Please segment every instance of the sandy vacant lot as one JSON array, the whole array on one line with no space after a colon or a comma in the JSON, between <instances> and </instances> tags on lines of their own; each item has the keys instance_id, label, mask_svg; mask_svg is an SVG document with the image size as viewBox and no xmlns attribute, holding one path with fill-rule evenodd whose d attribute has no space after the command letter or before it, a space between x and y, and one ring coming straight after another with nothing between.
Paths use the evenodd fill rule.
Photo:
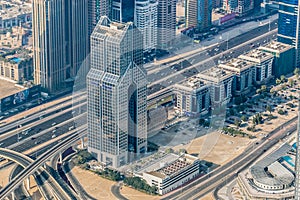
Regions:
<instances>
[{"instance_id":1,"label":"sandy vacant lot","mask_svg":"<svg viewBox=\"0 0 300 200\"><path fill-rule=\"evenodd\" d=\"M190 143L185 145L181 145L174 147L174 150L186 149L189 154L195 154L201 159L212 162L219 165L222 165L228 162L238 155L249 145L251 141L247 138L239 137L232 137L227 135L221 134L218 132L213 132L199 138L194 139Z\"/></svg>"},{"instance_id":2,"label":"sandy vacant lot","mask_svg":"<svg viewBox=\"0 0 300 200\"><path fill-rule=\"evenodd\" d=\"M103 178L97 175L92 172L85 170L82 169L78 167L74 167L72 170L72 174L73 173L84 188L88 194L92 196L97 199L115 200L117 199L111 192L111 187L116 183L113 181L111 181ZM160 198L157 196L151 196L128 187L124 187L120 190L122 195L131 200L141 200L139 199L148 200L157 200Z\"/></svg>"},{"instance_id":3,"label":"sandy vacant lot","mask_svg":"<svg viewBox=\"0 0 300 200\"><path fill-rule=\"evenodd\" d=\"M113 194L111 192L111 186L115 184L115 182L105 179L99 176L98 175L86 170L84 170L76 166L72 170L72 172L86 191L89 194L93 197L97 199L115 200L118 198L115 198Z\"/></svg>"},{"instance_id":4,"label":"sandy vacant lot","mask_svg":"<svg viewBox=\"0 0 300 200\"><path fill-rule=\"evenodd\" d=\"M121 191L121 194L125 196L127 198L131 200L158 200L161 198L158 196L154 196L148 195L144 193L138 191L128 187L123 187Z\"/></svg>"}]
</instances>

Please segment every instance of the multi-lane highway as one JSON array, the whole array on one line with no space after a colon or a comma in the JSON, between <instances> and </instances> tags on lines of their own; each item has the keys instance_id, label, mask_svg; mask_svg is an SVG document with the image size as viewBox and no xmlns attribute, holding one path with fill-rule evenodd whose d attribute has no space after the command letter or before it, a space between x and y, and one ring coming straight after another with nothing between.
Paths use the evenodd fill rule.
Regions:
<instances>
[{"instance_id":1,"label":"multi-lane highway","mask_svg":"<svg viewBox=\"0 0 300 200\"><path fill-rule=\"evenodd\" d=\"M45 152L21 172L18 176L13 179L10 183L0 190L0 199L4 198L5 197L10 193L21 183L33 172L39 169L42 164L43 164L52 157L58 153L64 150L86 135L86 129L81 129L83 130L77 130L77 132L67 137L62 141L60 143L53 146ZM62 200L68 199L70 198L62 198ZM59 196L61 193L56 194ZM62 193L67 191L61 191ZM49 183L53 184L52 182Z\"/></svg>"},{"instance_id":2,"label":"multi-lane highway","mask_svg":"<svg viewBox=\"0 0 300 200\"><path fill-rule=\"evenodd\" d=\"M5 125L0 128L0 147L7 147L16 151L22 152L31 148L39 144L50 140L69 131L71 127L75 128L86 123L86 94L75 98L78 101L76 106L74 106L74 102L66 101L59 106L56 105L20 119L16 122L10 123ZM188 58L182 58L182 61L175 61L178 63L173 63L166 65L157 66L157 68L150 68L148 79L150 83L148 92L149 96L155 97L161 91L197 73L215 65L220 60L230 59L239 55L251 49L254 45L257 46L273 38L276 33L276 22L273 22L270 27L271 32L269 32L269 25L261 26L254 30L239 36L233 40L219 44L208 49L198 54L191 56ZM74 114L77 115L75 121L79 124L74 124Z\"/></svg>"},{"instance_id":3,"label":"multi-lane highway","mask_svg":"<svg viewBox=\"0 0 300 200\"><path fill-rule=\"evenodd\" d=\"M227 42L224 42L218 45L210 48L204 51L186 58L182 58L182 61L177 61L167 65L160 65L155 69L148 72L148 97L156 94L163 89L181 81L188 77L190 77L213 66L217 65L219 61L224 61L238 56L250 50L275 38L277 33L277 22L275 21L270 24L270 32L269 29L269 25L261 26L253 30L239 36Z\"/></svg>"},{"instance_id":4,"label":"multi-lane highway","mask_svg":"<svg viewBox=\"0 0 300 200\"><path fill-rule=\"evenodd\" d=\"M19 152L22 152L35 146L58 136L76 127L78 127L86 123L86 100L84 103L80 102L80 104L70 108L71 105L68 104L62 105L53 112L51 111L52 115L46 116L44 118L40 118L40 114L38 112L38 116L32 116L32 120L31 118L30 121L26 121L20 120L22 127L17 128L5 133L0 134L0 147L4 147L12 149ZM79 113L79 107L82 113ZM6 126L2 127L6 129ZM45 110L41 112L46 112Z\"/></svg>"},{"instance_id":5,"label":"multi-lane highway","mask_svg":"<svg viewBox=\"0 0 300 200\"><path fill-rule=\"evenodd\" d=\"M234 176L242 169L246 166L250 164L261 155L270 148L283 138L285 137L287 132L292 132L296 130L297 120L297 116L281 126L275 129L269 134L271 138L263 138L260 143L256 144L245 150L244 152L230 162L220 167L208 174L203 177L198 179L179 190L162 199L164 200L175 199L179 200L195 199L195 200L199 199L209 192L213 191L217 186L221 184L232 176Z\"/></svg>"}]
</instances>

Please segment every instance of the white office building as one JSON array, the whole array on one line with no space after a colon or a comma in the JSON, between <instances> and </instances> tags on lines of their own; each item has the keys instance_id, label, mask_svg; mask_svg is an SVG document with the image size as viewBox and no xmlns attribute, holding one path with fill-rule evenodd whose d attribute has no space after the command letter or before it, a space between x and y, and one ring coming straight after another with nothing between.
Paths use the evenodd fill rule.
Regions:
<instances>
[{"instance_id":1,"label":"white office building","mask_svg":"<svg viewBox=\"0 0 300 200\"><path fill-rule=\"evenodd\" d=\"M149 52L154 49L156 48L157 42L157 14L158 4L157 0L136 0L135 3L135 8L134 23L141 32L143 36L143 47L144 51L148 51Z\"/></svg>"}]
</instances>

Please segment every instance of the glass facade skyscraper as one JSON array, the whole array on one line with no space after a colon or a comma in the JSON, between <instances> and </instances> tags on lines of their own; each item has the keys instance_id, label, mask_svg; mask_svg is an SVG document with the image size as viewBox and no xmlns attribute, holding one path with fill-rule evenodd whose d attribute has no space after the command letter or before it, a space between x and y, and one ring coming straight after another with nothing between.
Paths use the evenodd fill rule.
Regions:
<instances>
[{"instance_id":1,"label":"glass facade skyscraper","mask_svg":"<svg viewBox=\"0 0 300 200\"><path fill-rule=\"evenodd\" d=\"M135 28L131 22L125 24L110 21L107 17L101 17L91 36L91 68L87 77L88 105L88 149L97 159L97 160L115 168L127 163L135 156L139 156L140 153L146 152L147 148L147 89L146 72L143 68L142 64L143 58L143 43L141 33Z\"/></svg>"},{"instance_id":2,"label":"glass facade skyscraper","mask_svg":"<svg viewBox=\"0 0 300 200\"><path fill-rule=\"evenodd\" d=\"M101 16L110 16L111 6L111 1L113 0L88 0L88 17L89 23L88 21L89 27L89 35L90 35L95 27Z\"/></svg>"},{"instance_id":3,"label":"glass facade skyscraper","mask_svg":"<svg viewBox=\"0 0 300 200\"><path fill-rule=\"evenodd\" d=\"M186 0L186 27L195 27L198 31L202 31L211 26L212 18L212 0Z\"/></svg>"},{"instance_id":4,"label":"glass facade skyscraper","mask_svg":"<svg viewBox=\"0 0 300 200\"><path fill-rule=\"evenodd\" d=\"M299 36L299 4L298 0L280 0L279 3L279 8L278 29L278 41L287 44L289 44L295 47L296 51L296 65L299 66Z\"/></svg>"},{"instance_id":5,"label":"glass facade skyscraper","mask_svg":"<svg viewBox=\"0 0 300 200\"><path fill-rule=\"evenodd\" d=\"M47 92L54 93L64 88L72 86L77 73L79 69L86 57L88 52L88 37L87 0L79 0L75 1L71 0L50 0L46 1L42 0L33 0L33 49L34 71L34 80L36 84L40 84Z\"/></svg>"},{"instance_id":6,"label":"glass facade skyscraper","mask_svg":"<svg viewBox=\"0 0 300 200\"><path fill-rule=\"evenodd\" d=\"M135 0L112 0L111 15L112 22L113 21L126 23L127 22L133 22L134 18L134 14Z\"/></svg>"}]
</instances>

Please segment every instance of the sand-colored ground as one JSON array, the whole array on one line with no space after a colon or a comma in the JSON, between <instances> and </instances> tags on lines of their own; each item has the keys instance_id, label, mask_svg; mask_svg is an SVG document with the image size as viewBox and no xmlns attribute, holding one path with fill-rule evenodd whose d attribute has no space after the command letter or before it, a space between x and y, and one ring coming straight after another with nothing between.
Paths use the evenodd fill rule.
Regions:
<instances>
[{"instance_id":1,"label":"sand-colored ground","mask_svg":"<svg viewBox=\"0 0 300 200\"><path fill-rule=\"evenodd\" d=\"M84 170L76 166L72 169L72 172L78 180L88 194L97 199L114 200L118 199L111 193L111 188L115 183L115 182L105 179L94 173L86 170Z\"/></svg>"},{"instance_id":2,"label":"sand-colored ground","mask_svg":"<svg viewBox=\"0 0 300 200\"><path fill-rule=\"evenodd\" d=\"M158 200L161 198L158 196L154 196L148 195L144 193L128 187L122 187L121 191L120 189L122 195L123 195L127 198L131 200Z\"/></svg>"},{"instance_id":3,"label":"sand-colored ground","mask_svg":"<svg viewBox=\"0 0 300 200\"><path fill-rule=\"evenodd\" d=\"M44 200L44 196L43 198L39 191L36 183L33 176L30 176L30 187L29 194L31 195L32 199L37 200Z\"/></svg>"},{"instance_id":4,"label":"sand-colored ground","mask_svg":"<svg viewBox=\"0 0 300 200\"><path fill-rule=\"evenodd\" d=\"M73 167L72 172L81 184L86 191L86 192L92 196L97 199L115 200L117 199L111 192L111 187L116 183L113 181L111 181L103 178L92 172L85 170L82 169L78 167ZM138 191L128 187L123 186L121 190L120 191L122 195L131 200L141 200L139 199L148 200L157 200L160 198L157 196L152 196Z\"/></svg>"},{"instance_id":5,"label":"sand-colored ground","mask_svg":"<svg viewBox=\"0 0 300 200\"><path fill-rule=\"evenodd\" d=\"M9 177L12 170L15 166L16 165L12 165L10 166L0 170L0 186L2 187L8 184L9 180Z\"/></svg>"},{"instance_id":6,"label":"sand-colored ground","mask_svg":"<svg viewBox=\"0 0 300 200\"><path fill-rule=\"evenodd\" d=\"M221 134L218 132L214 132L206 135L202 137L194 139L191 143L185 145L181 145L174 147L174 150L186 149L189 154L197 154L199 158L208 161L212 162L219 165L222 165L228 162L241 153L242 153L245 148L250 144L250 140L248 138L238 137L233 137L226 135Z\"/></svg>"},{"instance_id":7,"label":"sand-colored ground","mask_svg":"<svg viewBox=\"0 0 300 200\"><path fill-rule=\"evenodd\" d=\"M213 194L212 193L208 193L208 194L201 198L201 200L214 200Z\"/></svg>"}]
</instances>

